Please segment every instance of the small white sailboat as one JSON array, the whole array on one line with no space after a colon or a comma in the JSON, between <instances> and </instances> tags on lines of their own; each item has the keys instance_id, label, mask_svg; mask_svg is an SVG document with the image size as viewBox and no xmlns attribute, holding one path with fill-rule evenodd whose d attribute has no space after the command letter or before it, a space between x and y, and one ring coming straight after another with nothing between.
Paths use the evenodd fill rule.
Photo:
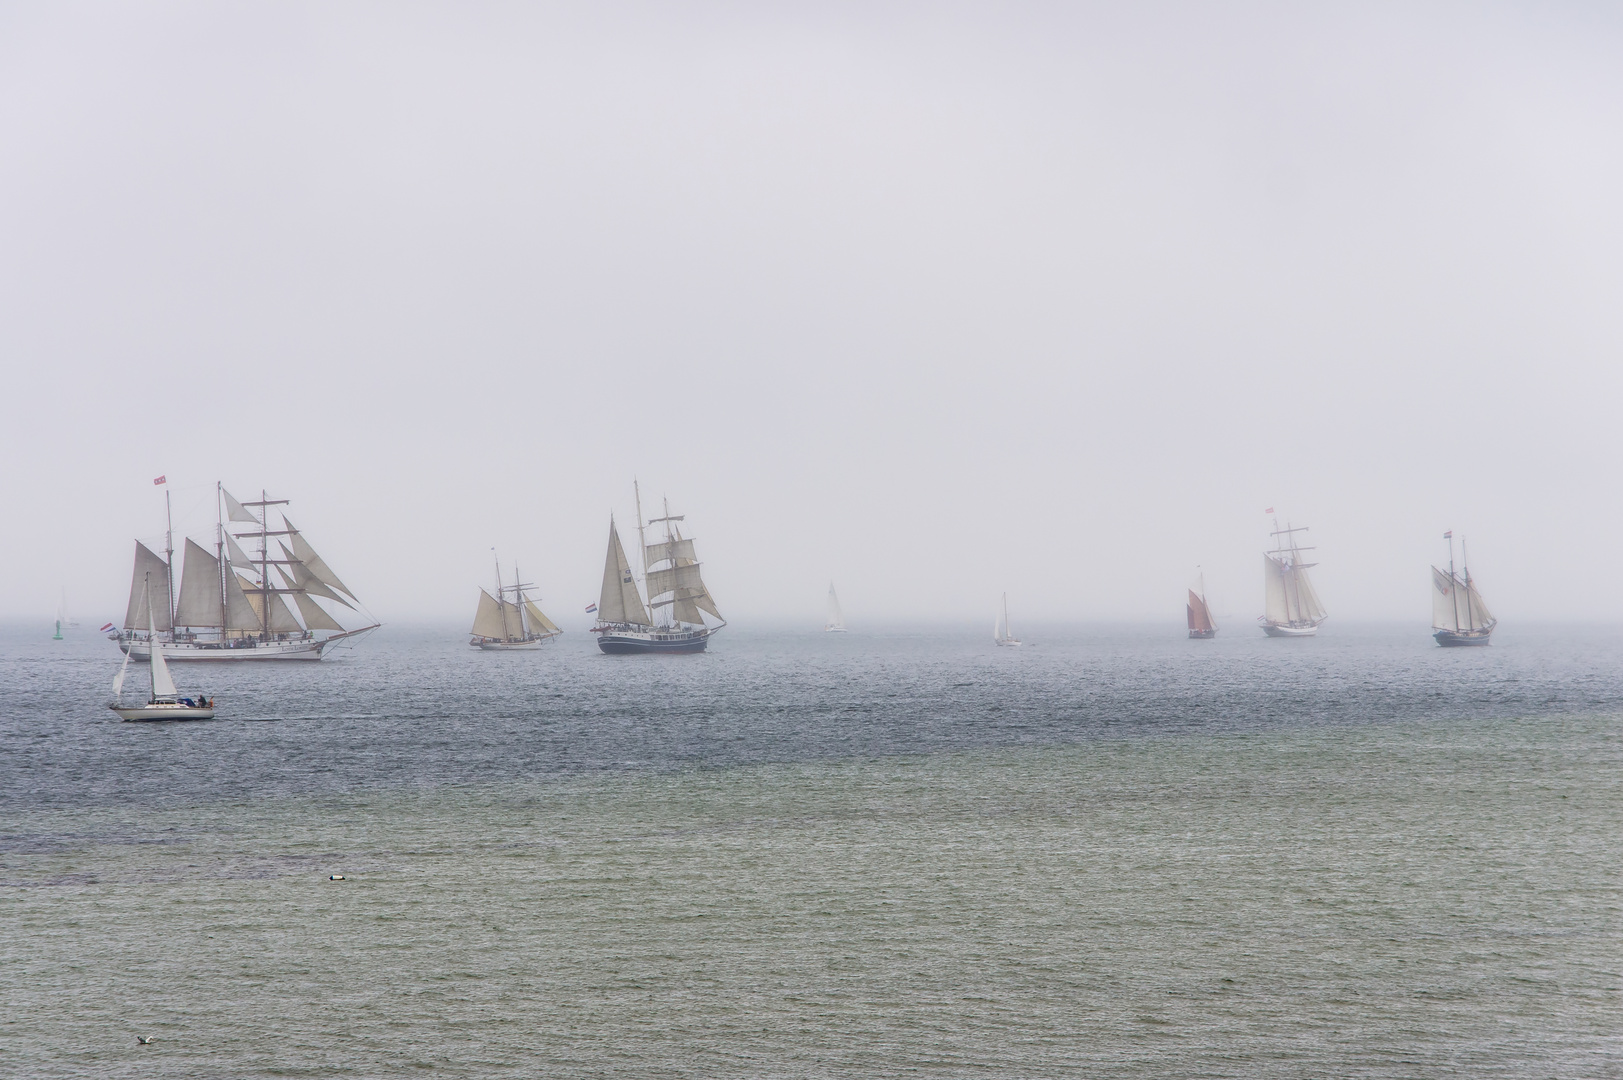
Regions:
<instances>
[{"instance_id":1,"label":"small white sailboat","mask_svg":"<svg viewBox=\"0 0 1623 1080\"><path fill-rule=\"evenodd\" d=\"M1021 646L1022 642L1013 636L1008 617L1007 595L1006 591L1002 596L1002 608L994 623L994 641L997 646Z\"/></svg>"},{"instance_id":2,"label":"small white sailboat","mask_svg":"<svg viewBox=\"0 0 1623 1080\"><path fill-rule=\"evenodd\" d=\"M563 632L540 609L536 601L530 598L525 591L535 586L523 582L515 563L515 584L503 585L498 559L496 563L497 594L494 598L488 591L480 589L480 598L470 636L470 645L488 651L536 650Z\"/></svg>"},{"instance_id":3,"label":"small white sailboat","mask_svg":"<svg viewBox=\"0 0 1623 1080\"><path fill-rule=\"evenodd\" d=\"M1432 566L1433 635L1439 646L1487 646L1497 621L1486 606L1470 574L1462 540L1462 575L1455 572L1451 529L1443 535L1450 543L1450 567L1447 574Z\"/></svg>"},{"instance_id":4,"label":"small white sailboat","mask_svg":"<svg viewBox=\"0 0 1623 1080\"><path fill-rule=\"evenodd\" d=\"M834 585L831 581L828 592L827 605L827 616L824 628L825 632L847 632L843 617L843 612L835 590Z\"/></svg>"},{"instance_id":5,"label":"small white sailboat","mask_svg":"<svg viewBox=\"0 0 1623 1080\"><path fill-rule=\"evenodd\" d=\"M1317 564L1304 561L1301 553L1314 548L1300 546L1293 537L1295 533L1308 531L1307 527L1279 527L1276 519L1272 534L1276 539L1276 548L1264 554L1265 592L1265 615L1259 618L1260 626L1269 637L1305 637L1315 635L1319 625L1328 617L1306 572L1308 568Z\"/></svg>"},{"instance_id":6,"label":"small white sailboat","mask_svg":"<svg viewBox=\"0 0 1623 1080\"><path fill-rule=\"evenodd\" d=\"M200 695L185 697L179 695L165 659L166 644L155 637L151 642L149 668L151 684L149 699L145 705L125 706L120 703L124 682L131 660L130 652L126 652L113 684L114 701L108 706L125 721L185 720L212 719L215 714L213 701ZM149 624L151 617L150 582L146 594Z\"/></svg>"}]
</instances>

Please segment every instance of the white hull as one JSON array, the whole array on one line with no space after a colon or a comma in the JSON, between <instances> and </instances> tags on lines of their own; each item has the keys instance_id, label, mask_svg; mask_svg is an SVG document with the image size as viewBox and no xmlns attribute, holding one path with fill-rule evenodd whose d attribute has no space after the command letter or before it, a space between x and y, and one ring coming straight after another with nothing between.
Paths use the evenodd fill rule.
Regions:
<instances>
[{"instance_id":1,"label":"white hull","mask_svg":"<svg viewBox=\"0 0 1623 1080\"><path fill-rule=\"evenodd\" d=\"M216 642L163 642L164 657L171 662L272 660L320 660L323 649L338 638L332 637L325 639L301 639L285 641L265 641L250 640L245 644L223 644ZM129 640L120 638L118 642L120 649L136 661L150 661L151 651L146 639Z\"/></svg>"},{"instance_id":2,"label":"white hull","mask_svg":"<svg viewBox=\"0 0 1623 1080\"><path fill-rule=\"evenodd\" d=\"M995 639L995 644L1004 647L1018 647L1022 645L1022 641L1015 639L1010 638L1006 639Z\"/></svg>"},{"instance_id":3,"label":"white hull","mask_svg":"<svg viewBox=\"0 0 1623 1080\"><path fill-rule=\"evenodd\" d=\"M1264 633L1271 637L1292 638L1315 636L1318 628L1317 624L1299 626L1265 623L1261 625Z\"/></svg>"},{"instance_id":4,"label":"white hull","mask_svg":"<svg viewBox=\"0 0 1623 1080\"><path fill-rule=\"evenodd\" d=\"M129 706L110 705L109 708L126 721L199 720L213 719L215 714L213 707L188 706L177 702L163 702L159 701L139 706Z\"/></svg>"},{"instance_id":5,"label":"white hull","mask_svg":"<svg viewBox=\"0 0 1623 1080\"><path fill-rule=\"evenodd\" d=\"M847 628L843 626L825 626L825 633L843 633L847 632Z\"/></svg>"},{"instance_id":6,"label":"white hull","mask_svg":"<svg viewBox=\"0 0 1623 1080\"><path fill-rule=\"evenodd\" d=\"M538 650L552 638L548 637L534 639L526 641L506 642L498 641L475 641L469 643L471 645L484 651L533 651Z\"/></svg>"}]
</instances>

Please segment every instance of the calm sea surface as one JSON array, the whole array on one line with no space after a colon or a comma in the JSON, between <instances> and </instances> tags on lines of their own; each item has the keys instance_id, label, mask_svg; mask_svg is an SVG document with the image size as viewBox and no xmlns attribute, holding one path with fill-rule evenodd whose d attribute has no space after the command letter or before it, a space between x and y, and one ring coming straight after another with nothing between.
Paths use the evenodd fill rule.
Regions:
<instances>
[{"instance_id":1,"label":"calm sea surface","mask_svg":"<svg viewBox=\"0 0 1623 1080\"><path fill-rule=\"evenodd\" d=\"M1623 1077L1623 629L1510 628L1489 649L1437 650L1422 627L1329 625L1317 641L1270 641L1248 626L1192 643L1175 627L1028 628L1028 648L996 650L984 634L724 632L703 657L606 658L579 632L542 654L480 654L455 631L386 630L326 663L174 667L182 686L218 694L221 720L202 724L124 725L104 708L118 652L94 633L0 627L0 1075L42 1077L452 1076L801 1077Z\"/></svg>"}]
</instances>

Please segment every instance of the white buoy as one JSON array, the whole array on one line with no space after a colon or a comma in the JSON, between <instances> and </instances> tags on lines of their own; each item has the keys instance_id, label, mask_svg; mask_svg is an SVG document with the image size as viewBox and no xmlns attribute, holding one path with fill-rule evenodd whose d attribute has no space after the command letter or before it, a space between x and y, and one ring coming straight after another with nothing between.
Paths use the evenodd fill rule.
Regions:
<instances>
[{"instance_id":1,"label":"white buoy","mask_svg":"<svg viewBox=\"0 0 1623 1080\"><path fill-rule=\"evenodd\" d=\"M344 875L340 874L334 874L329 876L329 881L342 881L346 880Z\"/></svg>"}]
</instances>

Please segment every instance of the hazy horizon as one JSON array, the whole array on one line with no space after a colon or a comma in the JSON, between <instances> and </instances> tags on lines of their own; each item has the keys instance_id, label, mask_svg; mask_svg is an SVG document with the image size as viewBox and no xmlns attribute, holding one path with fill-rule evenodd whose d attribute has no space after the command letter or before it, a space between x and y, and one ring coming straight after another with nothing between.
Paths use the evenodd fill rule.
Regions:
<instances>
[{"instance_id":1,"label":"hazy horizon","mask_svg":"<svg viewBox=\"0 0 1623 1080\"><path fill-rule=\"evenodd\" d=\"M620 4L580 10L499 5L13 6L0 13L0 300L9 388L0 402L2 557L25 569L0 596L0 620L49 618L61 597L85 624L123 616L134 539L162 540L166 474L180 534L212 544L214 486L292 500L287 514L378 619L400 625L470 620L495 547L570 628L597 597L610 512L629 534L633 480L686 516L722 614L765 624L816 622L831 579L853 624L989 622L1001 591L1024 623L1176 620L1201 566L1216 610L1251 632L1271 516L1311 527L1317 589L1334 622L1426 620L1429 566L1447 561L1446 529L1470 542L1471 568L1502 623L1603 619L1623 598L1610 574L1574 589L1571 563L1606 565L1623 522L1613 488L1623 241L1623 14L1591 6L985 5Z\"/></svg>"}]
</instances>

